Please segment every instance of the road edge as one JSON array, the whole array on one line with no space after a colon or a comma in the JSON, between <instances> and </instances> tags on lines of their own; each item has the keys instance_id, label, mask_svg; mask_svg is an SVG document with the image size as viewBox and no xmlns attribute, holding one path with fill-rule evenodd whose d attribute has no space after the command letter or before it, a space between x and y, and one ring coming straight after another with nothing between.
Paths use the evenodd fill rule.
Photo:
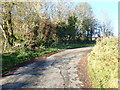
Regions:
<instances>
[{"instance_id":1,"label":"road edge","mask_svg":"<svg viewBox=\"0 0 120 90\"><path fill-rule=\"evenodd\" d=\"M88 54L93 50L89 50L91 51L86 52L84 57L81 58L77 66L77 72L79 79L82 83L83 85L82 86L80 85L81 88L92 88L92 80L91 82L90 77L88 69Z\"/></svg>"}]
</instances>

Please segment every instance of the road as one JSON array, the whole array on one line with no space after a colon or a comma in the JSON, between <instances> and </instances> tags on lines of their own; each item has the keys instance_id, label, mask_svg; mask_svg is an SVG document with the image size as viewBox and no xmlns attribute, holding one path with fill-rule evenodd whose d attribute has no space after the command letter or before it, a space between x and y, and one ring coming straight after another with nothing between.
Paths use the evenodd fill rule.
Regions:
<instances>
[{"instance_id":1,"label":"road","mask_svg":"<svg viewBox=\"0 0 120 90\"><path fill-rule=\"evenodd\" d=\"M14 75L7 76L3 78L0 81L0 85L1 83L2 88L79 88L83 85L82 81L79 81L79 78L77 74L77 65L79 61L82 57L86 55L86 52L88 52L93 48L91 47L87 47L83 48L70 49L54 54L48 57L44 58L46 60L40 60L36 61L33 63L23 67L18 68L13 74Z\"/></svg>"}]
</instances>

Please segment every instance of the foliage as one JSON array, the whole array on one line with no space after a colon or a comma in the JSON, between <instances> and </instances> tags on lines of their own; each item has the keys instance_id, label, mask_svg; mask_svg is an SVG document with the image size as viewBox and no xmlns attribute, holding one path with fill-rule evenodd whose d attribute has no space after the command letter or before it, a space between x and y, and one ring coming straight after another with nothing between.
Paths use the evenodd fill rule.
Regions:
<instances>
[{"instance_id":1,"label":"foliage","mask_svg":"<svg viewBox=\"0 0 120 90\"><path fill-rule=\"evenodd\" d=\"M62 40L65 36L66 37L67 28L67 24L65 22L62 22L58 23L56 27L57 31L56 33L60 40L60 37Z\"/></svg>"},{"instance_id":2,"label":"foliage","mask_svg":"<svg viewBox=\"0 0 120 90\"><path fill-rule=\"evenodd\" d=\"M100 39L97 40L97 43L93 49L93 51L89 54L88 61L89 59L88 64L89 68L90 76L91 79L93 84L93 88L118 88L118 39L115 37L110 36L110 37L103 38L102 41L99 41Z\"/></svg>"},{"instance_id":3,"label":"foliage","mask_svg":"<svg viewBox=\"0 0 120 90\"><path fill-rule=\"evenodd\" d=\"M8 69L21 63L27 60L27 61L32 59L34 57L42 55L46 53L48 53L56 50L58 49L50 48L43 48L40 50L34 50L30 49L20 48L16 47L18 48L14 48L14 52L10 53L6 53L2 54L2 69L3 71Z\"/></svg>"},{"instance_id":4,"label":"foliage","mask_svg":"<svg viewBox=\"0 0 120 90\"><path fill-rule=\"evenodd\" d=\"M34 2L33 3L29 2L1 2L0 5L1 9L0 10L1 14L1 18L0 18L2 29L3 37L2 42L5 42L1 45L3 45L3 52L5 52L9 49L7 48L13 47L19 44L21 44L23 46L31 47L32 44L35 47L43 46L47 47L56 45L59 43L65 43L63 44L78 42L82 40L82 39L85 40L85 38L92 41L92 36L97 26L94 24L98 22L96 21L94 15L93 17L93 12L91 6L87 3L80 3L74 7L72 5L71 7L69 6L73 4L68 1L64 1L60 0L59 3L55 3L51 1L50 2L52 3L50 3L45 0L40 3ZM84 34L87 33L87 36Z\"/></svg>"},{"instance_id":5,"label":"foliage","mask_svg":"<svg viewBox=\"0 0 120 90\"><path fill-rule=\"evenodd\" d=\"M92 8L89 3L85 2L80 2L82 3L78 3L75 7L75 12L78 18L78 23L77 21L78 27L78 31L77 29L78 36L80 33L81 38L85 40L91 40L92 42L92 37L94 34L96 29L98 32L99 30L100 29L97 30L98 26L99 27L97 19L94 17L94 12L93 14Z\"/></svg>"},{"instance_id":6,"label":"foliage","mask_svg":"<svg viewBox=\"0 0 120 90\"><path fill-rule=\"evenodd\" d=\"M56 50L61 49L72 48L93 45L92 38L94 31L97 26L95 26L95 23L97 23L93 14L91 6L87 3L80 3L75 7L73 7L71 2L68 0L61 0L57 3L51 1L47 3L47 0L40 0L43 1L39 3L37 2L0 2L0 27L3 35L1 40L3 49L2 48L3 64L3 70L5 70L26 60L28 60L33 57ZM85 38L87 37L83 34L88 33L87 36L90 35L91 41L91 43L89 38L87 41L81 38Z\"/></svg>"},{"instance_id":7,"label":"foliage","mask_svg":"<svg viewBox=\"0 0 120 90\"><path fill-rule=\"evenodd\" d=\"M70 16L68 19L68 26L67 31L68 29L68 36L69 34L71 38L69 39L74 40L75 40L76 33L77 29L76 26L77 28L76 22L77 24L77 17L75 16Z\"/></svg>"},{"instance_id":8,"label":"foliage","mask_svg":"<svg viewBox=\"0 0 120 90\"><path fill-rule=\"evenodd\" d=\"M76 30L77 24L76 26L77 18L76 16L70 16L68 19L68 24L64 22L61 22L56 25L56 28L57 32L56 33L59 38L59 40L63 43L70 43L67 41L71 41L75 40L76 33L77 29Z\"/></svg>"},{"instance_id":9,"label":"foliage","mask_svg":"<svg viewBox=\"0 0 120 90\"><path fill-rule=\"evenodd\" d=\"M8 69L21 63L27 60L27 61L32 59L34 57L40 56L46 53L50 53L50 52L62 49L73 48L77 48L90 46L94 46L95 43L93 42L91 43L77 44L62 45L53 46L48 48L42 47L44 46L39 46L39 49L38 50L32 49L23 48L17 47L12 48L12 52L10 53L3 53L2 56L2 60L1 58L2 62L2 69L3 71Z\"/></svg>"}]
</instances>

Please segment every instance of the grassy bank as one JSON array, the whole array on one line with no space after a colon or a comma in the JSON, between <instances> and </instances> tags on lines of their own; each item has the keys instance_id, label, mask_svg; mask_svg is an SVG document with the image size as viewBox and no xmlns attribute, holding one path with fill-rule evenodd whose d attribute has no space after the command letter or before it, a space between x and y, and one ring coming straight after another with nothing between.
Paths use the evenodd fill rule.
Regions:
<instances>
[{"instance_id":1,"label":"grassy bank","mask_svg":"<svg viewBox=\"0 0 120 90\"><path fill-rule=\"evenodd\" d=\"M63 45L59 45L52 47L47 48L43 47L37 50L24 48L20 48L16 47L15 49L15 47L11 49L11 52L7 53L3 53L2 56L2 60L1 58L2 64L2 70L4 71L13 67L18 64L23 63L25 61L31 60L31 58L43 55L47 53L48 53L58 50L72 48L77 48L90 46L94 46L95 42L91 42L91 43L75 44Z\"/></svg>"},{"instance_id":2,"label":"grassy bank","mask_svg":"<svg viewBox=\"0 0 120 90\"><path fill-rule=\"evenodd\" d=\"M88 61L88 66L90 74L90 77L93 84L93 88L118 88L118 39L115 37L108 37L110 38L105 38L101 40L103 41L97 41L97 43L93 49L93 51L89 54Z\"/></svg>"}]
</instances>

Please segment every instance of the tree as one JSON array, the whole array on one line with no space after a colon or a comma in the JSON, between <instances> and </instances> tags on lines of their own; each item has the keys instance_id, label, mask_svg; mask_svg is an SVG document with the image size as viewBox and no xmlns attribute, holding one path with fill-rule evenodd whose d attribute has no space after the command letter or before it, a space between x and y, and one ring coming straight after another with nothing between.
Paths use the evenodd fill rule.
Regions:
<instances>
[{"instance_id":1,"label":"tree","mask_svg":"<svg viewBox=\"0 0 120 90\"><path fill-rule=\"evenodd\" d=\"M2 2L0 3L1 11L0 9L1 15L1 22L2 20L1 24L4 38L4 42L5 40L3 47L4 45L4 48L5 50L8 45L6 44L12 45L10 46L14 46L15 40L19 41L17 40L21 38L18 37L22 37L22 38L27 40L24 41L28 41L24 36L26 35L24 34L32 31L32 30L35 26L33 22L37 19L38 19L38 16L40 19L40 13L36 11L38 10L36 9L39 9L37 3L23 2Z\"/></svg>"},{"instance_id":2,"label":"tree","mask_svg":"<svg viewBox=\"0 0 120 90\"><path fill-rule=\"evenodd\" d=\"M62 22L58 23L56 29L57 29L57 33L56 33L59 38L60 41L64 42L68 43L70 43L66 41L71 41L75 40L76 32L77 29L76 28L77 17L75 16L70 16L68 19L68 25L66 22Z\"/></svg>"},{"instance_id":3,"label":"tree","mask_svg":"<svg viewBox=\"0 0 120 90\"><path fill-rule=\"evenodd\" d=\"M77 32L82 35L82 38L86 37L87 39L88 40L89 40L89 36L92 41L92 36L95 28L96 26L95 27L96 23L96 20L95 20L91 6L86 2L83 2L78 4L75 6L75 11L78 18L78 28L79 28Z\"/></svg>"},{"instance_id":4,"label":"tree","mask_svg":"<svg viewBox=\"0 0 120 90\"><path fill-rule=\"evenodd\" d=\"M101 32L103 35L104 36L108 36L113 35L113 28L112 23L110 19L108 14L106 12L102 11L102 17L103 17L101 25Z\"/></svg>"},{"instance_id":5,"label":"tree","mask_svg":"<svg viewBox=\"0 0 120 90\"><path fill-rule=\"evenodd\" d=\"M4 44L4 48L2 49L6 49L7 43L9 43L9 45L13 46L14 39L15 41L16 39L16 38L14 34L13 27L13 16L12 18L13 13L14 3L12 2L13 3L8 2L2 3L3 2L0 3L1 9L0 13L1 11L1 20L2 18L1 22L2 20L1 24L3 33L4 41L5 39Z\"/></svg>"},{"instance_id":6,"label":"tree","mask_svg":"<svg viewBox=\"0 0 120 90\"><path fill-rule=\"evenodd\" d=\"M61 22L56 25L56 31L57 29L56 34L58 36L59 42L64 42L64 40L67 35L67 24L65 22Z\"/></svg>"},{"instance_id":7,"label":"tree","mask_svg":"<svg viewBox=\"0 0 120 90\"><path fill-rule=\"evenodd\" d=\"M70 16L68 19L68 26L67 31L68 29L68 35L70 35L69 41L70 40L75 40L76 33L77 29L76 28L77 24L76 26L77 21L77 17L74 15L75 16Z\"/></svg>"}]
</instances>

